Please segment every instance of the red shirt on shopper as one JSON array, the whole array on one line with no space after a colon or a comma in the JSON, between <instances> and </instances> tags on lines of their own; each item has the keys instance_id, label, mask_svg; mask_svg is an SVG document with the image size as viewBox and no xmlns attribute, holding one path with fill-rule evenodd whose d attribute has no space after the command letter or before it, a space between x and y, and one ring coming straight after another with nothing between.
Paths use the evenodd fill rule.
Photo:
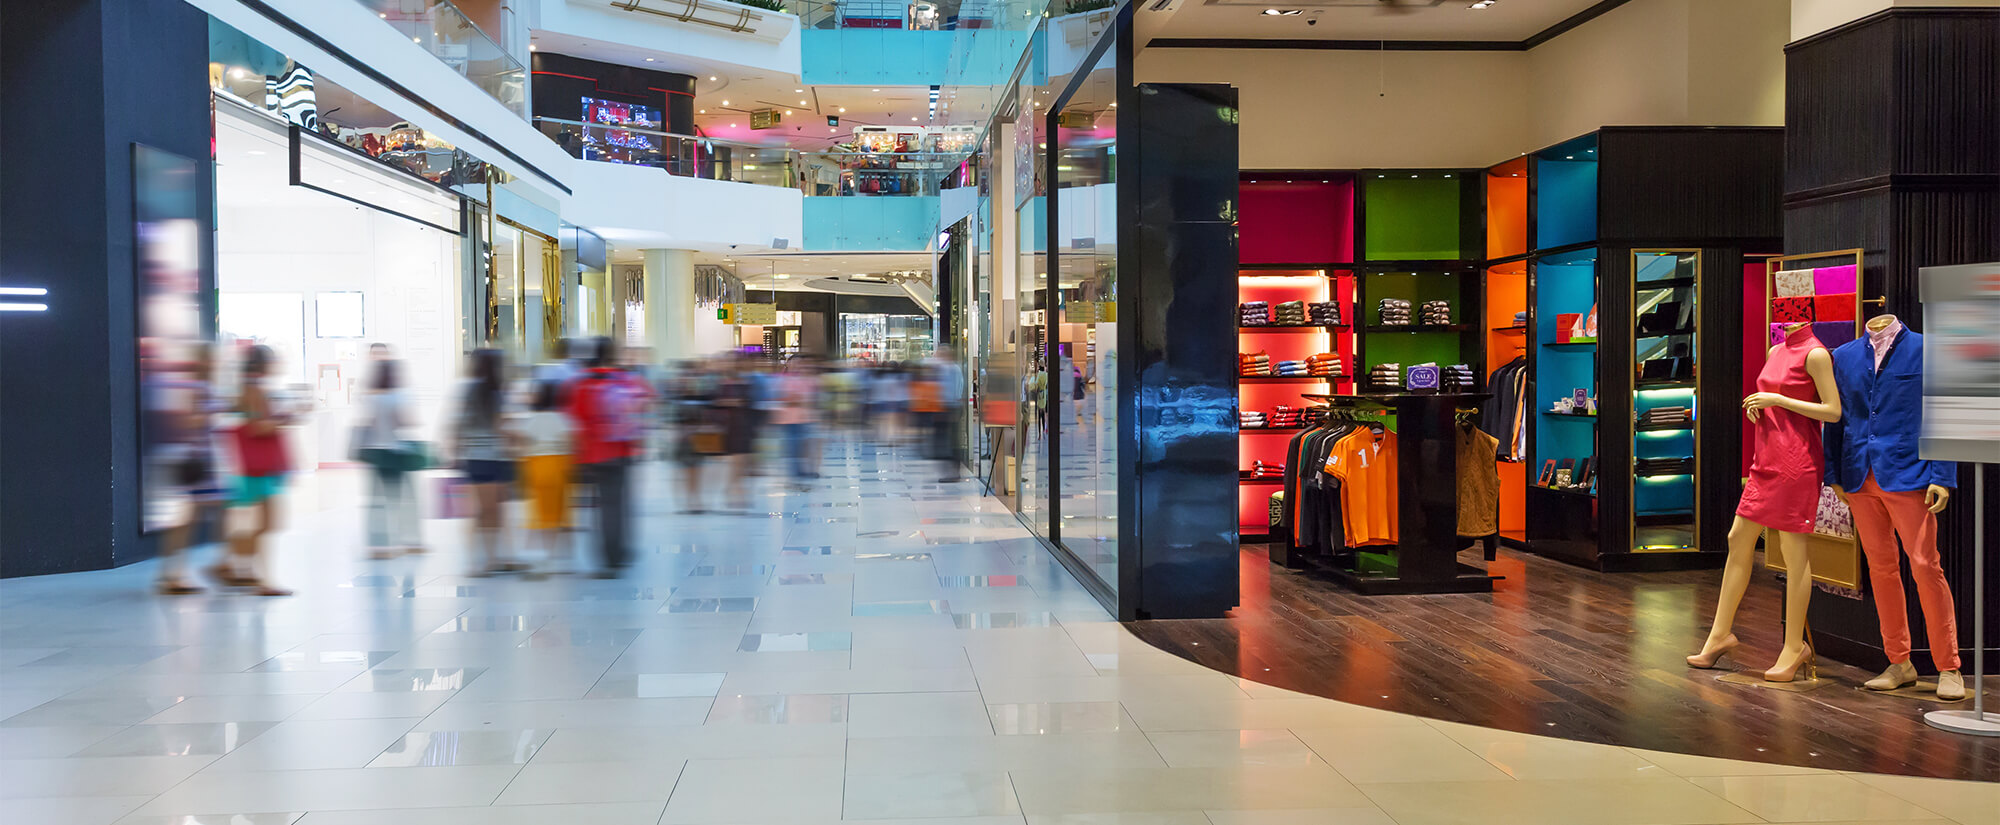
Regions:
<instances>
[{"instance_id":1,"label":"red shirt on shopper","mask_svg":"<svg viewBox=\"0 0 2000 825\"><path fill-rule=\"evenodd\" d=\"M586 371L571 384L568 413L577 424L577 463L596 463L631 458L639 454L644 442L646 409L651 399L650 387L632 373L617 368L597 367Z\"/></svg>"}]
</instances>

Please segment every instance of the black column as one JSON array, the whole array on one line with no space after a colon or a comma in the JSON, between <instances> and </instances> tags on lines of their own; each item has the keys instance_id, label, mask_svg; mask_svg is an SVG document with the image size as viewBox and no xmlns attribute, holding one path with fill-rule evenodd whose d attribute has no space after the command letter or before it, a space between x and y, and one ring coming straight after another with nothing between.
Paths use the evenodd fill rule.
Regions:
<instances>
[{"instance_id":1,"label":"black column","mask_svg":"<svg viewBox=\"0 0 2000 825\"><path fill-rule=\"evenodd\" d=\"M1209 84L1139 84L1121 93L1119 202L1118 369L1120 415L1119 590L1120 618L1216 618L1238 604L1237 423L1234 306L1236 299L1237 94L1233 87Z\"/></svg>"},{"instance_id":2,"label":"black column","mask_svg":"<svg viewBox=\"0 0 2000 825\"><path fill-rule=\"evenodd\" d=\"M1885 305L1866 304L1865 314L1894 313L1915 331L1925 327L1916 284L1919 267L2000 261L2000 9L1892 9L1787 46L1786 252L1809 253L1854 248L1864 249L1863 298L1886 298ZM1991 661L2000 620L2000 575L1987 574L1987 617L1972 615L1972 471L1962 465L1958 494L1940 519L1938 546L1958 606L1959 647L1969 656L1973 621L1986 622ZM1867 668L1886 665L1872 595L1869 601L1821 595L1813 600L1810 618L1818 651ZM1913 587L1908 598L1919 666L1929 666L1928 645ZM2000 522L2000 501L1987 506L1989 531ZM2000 475L1988 469L1987 488L2000 490Z\"/></svg>"},{"instance_id":3,"label":"black column","mask_svg":"<svg viewBox=\"0 0 2000 825\"><path fill-rule=\"evenodd\" d=\"M207 75L207 16L181 0L78 0L52 3L7 1L0 33L0 284L47 287L46 313L0 313L0 544L0 577L106 568L150 557L153 543L140 532L132 146L141 143L200 161L199 210L204 295L213 295L213 184Z\"/></svg>"}]
</instances>

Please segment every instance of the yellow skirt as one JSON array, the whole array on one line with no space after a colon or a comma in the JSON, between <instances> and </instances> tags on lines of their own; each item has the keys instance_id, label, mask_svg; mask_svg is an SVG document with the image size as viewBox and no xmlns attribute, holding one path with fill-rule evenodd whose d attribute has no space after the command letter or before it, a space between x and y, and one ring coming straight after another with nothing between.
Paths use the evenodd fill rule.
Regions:
<instances>
[{"instance_id":1,"label":"yellow skirt","mask_svg":"<svg viewBox=\"0 0 2000 825\"><path fill-rule=\"evenodd\" d=\"M554 529L568 526L569 483L571 470L571 458L566 455L525 456L522 460L522 474L529 500L529 529Z\"/></svg>"}]
</instances>

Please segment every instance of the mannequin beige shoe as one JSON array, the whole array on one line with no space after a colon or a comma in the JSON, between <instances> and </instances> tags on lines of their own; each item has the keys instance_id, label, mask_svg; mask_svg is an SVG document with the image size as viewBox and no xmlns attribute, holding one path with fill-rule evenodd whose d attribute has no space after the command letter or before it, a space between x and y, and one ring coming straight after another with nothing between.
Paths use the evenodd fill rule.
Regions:
<instances>
[{"instance_id":1,"label":"mannequin beige shoe","mask_svg":"<svg viewBox=\"0 0 2000 825\"><path fill-rule=\"evenodd\" d=\"M1906 660L1892 665L1880 675L1865 682L1863 687L1870 690L1883 691L1894 690L1916 682L1918 674L1912 662Z\"/></svg>"},{"instance_id":2,"label":"mannequin beige shoe","mask_svg":"<svg viewBox=\"0 0 2000 825\"><path fill-rule=\"evenodd\" d=\"M1962 699L1967 695L1962 675L1958 670L1940 672L1936 694L1939 699L1953 701Z\"/></svg>"}]
</instances>

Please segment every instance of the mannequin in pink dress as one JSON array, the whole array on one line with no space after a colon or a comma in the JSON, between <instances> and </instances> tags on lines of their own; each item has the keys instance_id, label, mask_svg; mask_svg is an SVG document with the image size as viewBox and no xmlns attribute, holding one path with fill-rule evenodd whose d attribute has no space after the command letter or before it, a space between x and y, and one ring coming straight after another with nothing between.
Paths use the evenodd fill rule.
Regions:
<instances>
[{"instance_id":1,"label":"mannequin in pink dress","mask_svg":"<svg viewBox=\"0 0 2000 825\"><path fill-rule=\"evenodd\" d=\"M1728 537L1729 549L1713 625L1700 653L1686 657L1690 667L1712 668L1739 644L1733 632L1734 617L1752 574L1757 540L1766 527L1777 537L1775 552L1781 552L1786 571L1785 642L1776 664L1764 673L1765 680L1789 683L1804 669L1810 674L1813 654L1805 638L1807 609L1812 589L1807 534L1812 531L1824 468L1820 423L1840 421L1842 411L1829 351L1814 337L1809 324L1787 325L1784 340L1772 348L1757 381L1758 391L1746 397L1741 405L1753 427L1753 463Z\"/></svg>"}]
</instances>

